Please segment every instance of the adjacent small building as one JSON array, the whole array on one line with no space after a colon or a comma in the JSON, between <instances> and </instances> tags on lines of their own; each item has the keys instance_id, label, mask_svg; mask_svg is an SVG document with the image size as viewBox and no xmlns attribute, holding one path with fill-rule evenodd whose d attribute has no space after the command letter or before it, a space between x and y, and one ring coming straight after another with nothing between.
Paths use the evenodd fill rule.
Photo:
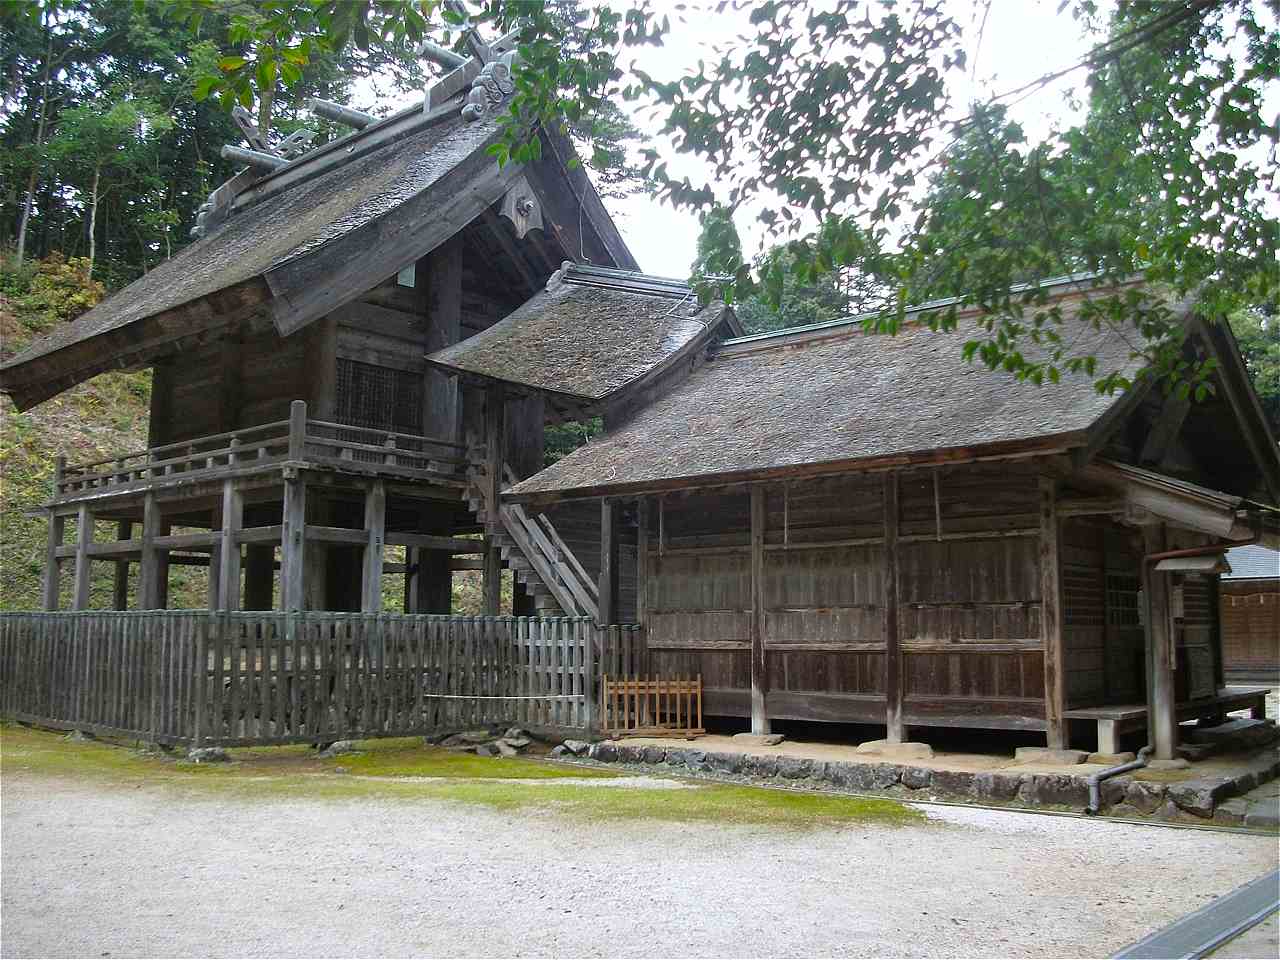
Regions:
<instances>
[{"instance_id":1,"label":"adjacent small building","mask_svg":"<svg viewBox=\"0 0 1280 960\"><path fill-rule=\"evenodd\" d=\"M1218 606L1221 628L1224 675L1229 680L1280 682L1280 551L1258 544L1233 548L1227 552L1226 559L1231 568L1219 581Z\"/></svg>"}]
</instances>

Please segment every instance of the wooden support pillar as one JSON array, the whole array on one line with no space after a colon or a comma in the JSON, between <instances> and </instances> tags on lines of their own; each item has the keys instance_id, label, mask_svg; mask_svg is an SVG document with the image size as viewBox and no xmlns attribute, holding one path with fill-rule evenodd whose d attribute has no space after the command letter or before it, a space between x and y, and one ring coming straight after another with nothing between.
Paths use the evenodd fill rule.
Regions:
<instances>
[{"instance_id":1,"label":"wooden support pillar","mask_svg":"<svg viewBox=\"0 0 1280 960\"><path fill-rule=\"evenodd\" d=\"M46 550L42 584L42 608L47 611L56 611L59 606L61 570L57 549L62 546L65 538L65 517L51 512L48 519ZM61 486L65 472L66 460L65 456L59 455L55 460L52 484L52 499L57 500L61 495Z\"/></svg>"},{"instance_id":2,"label":"wooden support pillar","mask_svg":"<svg viewBox=\"0 0 1280 960\"><path fill-rule=\"evenodd\" d=\"M412 548L406 551L407 561L415 568L411 584L412 610L417 613L448 614L452 613L452 554L442 551L419 548Z\"/></svg>"},{"instance_id":3,"label":"wooden support pillar","mask_svg":"<svg viewBox=\"0 0 1280 960\"><path fill-rule=\"evenodd\" d=\"M148 447L160 446L169 442L173 434L172 423L174 384L174 357L168 357L157 360L153 368L152 378L150 412L148 428Z\"/></svg>"},{"instance_id":4,"label":"wooden support pillar","mask_svg":"<svg viewBox=\"0 0 1280 960\"><path fill-rule=\"evenodd\" d=\"M81 503L78 508L77 517L77 535L74 570L73 610L88 610L90 599L91 560L88 551L93 539L94 516L87 503Z\"/></svg>"},{"instance_id":5,"label":"wooden support pillar","mask_svg":"<svg viewBox=\"0 0 1280 960\"><path fill-rule=\"evenodd\" d=\"M882 597L885 655L886 738L889 743L901 743L906 741L906 727L903 714L904 684L899 615L900 598L899 593L899 478L896 472L885 474L883 488L884 558Z\"/></svg>"},{"instance_id":6,"label":"wooden support pillar","mask_svg":"<svg viewBox=\"0 0 1280 960\"><path fill-rule=\"evenodd\" d=\"M47 611L56 611L59 607L59 601L61 581L61 565L56 550L62 546L65 536L65 516L51 513L48 519L48 527L42 586L42 608Z\"/></svg>"},{"instance_id":7,"label":"wooden support pillar","mask_svg":"<svg viewBox=\"0 0 1280 960\"><path fill-rule=\"evenodd\" d=\"M489 530L502 530L500 499L505 458L505 392L499 385L486 390L485 399L486 485L485 494L485 507ZM485 616L496 616L500 612L501 598L501 557L498 544L487 536L483 577L484 611Z\"/></svg>"},{"instance_id":8,"label":"wooden support pillar","mask_svg":"<svg viewBox=\"0 0 1280 960\"><path fill-rule=\"evenodd\" d=\"M750 487L751 597L752 611L750 620L751 624L751 733L761 735L770 734L770 723L767 708L767 699L769 688L765 642L765 536L766 514L765 491L760 485Z\"/></svg>"},{"instance_id":9,"label":"wooden support pillar","mask_svg":"<svg viewBox=\"0 0 1280 960\"><path fill-rule=\"evenodd\" d=\"M464 243L460 235L447 240L419 262L415 271L415 285L426 318L424 344L425 353L429 354L457 343L461 335L463 253ZM429 367L424 373L423 408L424 435L453 440L457 438L459 427L459 410L457 377Z\"/></svg>"},{"instance_id":10,"label":"wooden support pillar","mask_svg":"<svg viewBox=\"0 0 1280 960\"><path fill-rule=\"evenodd\" d=\"M251 544L244 547L244 596L243 609L248 610L269 610L273 608L275 569L275 551L273 545Z\"/></svg>"},{"instance_id":11,"label":"wooden support pillar","mask_svg":"<svg viewBox=\"0 0 1280 960\"><path fill-rule=\"evenodd\" d=\"M361 611L367 613L379 613L382 608L382 578L385 532L386 492L385 482L379 479L371 482L366 492L364 522L367 539L364 554L361 601Z\"/></svg>"},{"instance_id":12,"label":"wooden support pillar","mask_svg":"<svg viewBox=\"0 0 1280 960\"><path fill-rule=\"evenodd\" d=\"M647 623L648 613L649 547L650 502L648 497L641 497L637 503L637 542L636 565L636 622L642 626Z\"/></svg>"},{"instance_id":13,"label":"wooden support pillar","mask_svg":"<svg viewBox=\"0 0 1280 960\"><path fill-rule=\"evenodd\" d=\"M126 559L120 559L115 562L113 589L113 609L118 610L127 610L129 595L129 576L130 562ZM117 540L126 541L132 539L132 521L119 521L117 528Z\"/></svg>"},{"instance_id":14,"label":"wooden support pillar","mask_svg":"<svg viewBox=\"0 0 1280 960\"><path fill-rule=\"evenodd\" d=\"M305 537L306 505L306 482L301 476L287 476L284 485L282 513L281 562L281 609L288 611L299 611L307 608L306 595L307 543Z\"/></svg>"},{"instance_id":15,"label":"wooden support pillar","mask_svg":"<svg viewBox=\"0 0 1280 960\"><path fill-rule=\"evenodd\" d=\"M145 610L161 608L165 592L161 587L161 578L167 576L167 565L161 565L161 554L166 552L154 546L154 539L161 534L163 520L155 494L147 493L144 498L141 556L139 568L138 609Z\"/></svg>"},{"instance_id":16,"label":"wooden support pillar","mask_svg":"<svg viewBox=\"0 0 1280 960\"><path fill-rule=\"evenodd\" d=\"M232 478L223 482L219 585L220 589L219 608L230 611L239 610L241 603L241 548L236 542L236 537L243 526L243 497ZM231 457L234 463L235 454L233 450ZM232 445L237 444L233 438Z\"/></svg>"},{"instance_id":17,"label":"wooden support pillar","mask_svg":"<svg viewBox=\"0 0 1280 960\"><path fill-rule=\"evenodd\" d=\"M1175 671L1175 641L1170 617L1168 574L1156 571L1144 560L1142 567L1142 582L1146 603L1145 620L1149 670L1147 683L1149 728L1155 759L1170 760L1175 758L1178 742L1178 726L1176 712ZM1144 553L1157 553L1166 549L1166 535L1163 523L1143 526Z\"/></svg>"},{"instance_id":18,"label":"wooden support pillar","mask_svg":"<svg viewBox=\"0 0 1280 960\"><path fill-rule=\"evenodd\" d=\"M600 625L610 625L617 622L619 593L619 535L618 513L616 502L606 497L601 499L600 565L598 581L599 602L598 611Z\"/></svg>"},{"instance_id":19,"label":"wooden support pillar","mask_svg":"<svg viewBox=\"0 0 1280 960\"><path fill-rule=\"evenodd\" d=\"M308 327L306 333L305 351L307 370L307 400L311 414L315 419L332 422L336 419L338 322L336 317L329 315L321 318Z\"/></svg>"},{"instance_id":20,"label":"wooden support pillar","mask_svg":"<svg viewBox=\"0 0 1280 960\"><path fill-rule=\"evenodd\" d=\"M208 570L207 597L207 606L209 610L218 610L221 596L220 587L221 548L216 544L210 548ZM219 526L215 529L220 529L220 519Z\"/></svg>"},{"instance_id":21,"label":"wooden support pillar","mask_svg":"<svg viewBox=\"0 0 1280 960\"><path fill-rule=\"evenodd\" d=\"M1067 745L1065 710L1065 670L1062 623L1063 612L1060 549L1061 533L1057 510L1056 482L1051 477L1040 477L1040 510L1039 561L1042 608L1042 634L1046 735L1048 748L1056 750L1066 749Z\"/></svg>"},{"instance_id":22,"label":"wooden support pillar","mask_svg":"<svg viewBox=\"0 0 1280 960\"><path fill-rule=\"evenodd\" d=\"M486 616L498 616L501 611L501 552L495 541L486 537L485 541L484 564L482 574L483 613Z\"/></svg>"}]
</instances>

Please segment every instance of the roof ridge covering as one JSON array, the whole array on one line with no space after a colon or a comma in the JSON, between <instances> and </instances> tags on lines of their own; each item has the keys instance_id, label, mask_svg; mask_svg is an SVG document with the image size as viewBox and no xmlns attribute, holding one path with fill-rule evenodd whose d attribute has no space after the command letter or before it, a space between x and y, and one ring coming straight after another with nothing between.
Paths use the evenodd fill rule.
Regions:
<instances>
[{"instance_id":1,"label":"roof ridge covering","mask_svg":"<svg viewBox=\"0 0 1280 960\"><path fill-rule=\"evenodd\" d=\"M693 296L693 290L686 281L649 274L639 271L628 271L565 260L556 276L560 282L601 287L622 291L684 299ZM548 283L549 288L556 278Z\"/></svg>"}]
</instances>

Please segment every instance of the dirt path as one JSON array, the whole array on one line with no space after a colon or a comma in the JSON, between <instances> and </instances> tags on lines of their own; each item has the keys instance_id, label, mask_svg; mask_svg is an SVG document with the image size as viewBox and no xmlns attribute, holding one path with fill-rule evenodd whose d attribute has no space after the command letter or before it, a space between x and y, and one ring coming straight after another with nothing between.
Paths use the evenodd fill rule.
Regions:
<instances>
[{"instance_id":1,"label":"dirt path","mask_svg":"<svg viewBox=\"0 0 1280 960\"><path fill-rule=\"evenodd\" d=\"M0 802L3 929L0 948L5 956L565 956L887 956L1100 956L1110 952L1276 865L1275 839L951 808L923 826L840 826L805 830L635 821L588 823L553 810L509 815L441 800L211 800L160 789L111 786L96 790L61 781L7 777Z\"/></svg>"}]
</instances>

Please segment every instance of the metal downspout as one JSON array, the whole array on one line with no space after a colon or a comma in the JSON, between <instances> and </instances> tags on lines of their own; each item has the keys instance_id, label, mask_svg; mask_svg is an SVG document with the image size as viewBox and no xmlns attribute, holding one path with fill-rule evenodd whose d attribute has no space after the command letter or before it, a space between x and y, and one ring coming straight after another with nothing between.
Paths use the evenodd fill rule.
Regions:
<instances>
[{"instance_id":1,"label":"metal downspout","mask_svg":"<svg viewBox=\"0 0 1280 960\"><path fill-rule=\"evenodd\" d=\"M1146 745L1139 751L1135 760L1098 771L1087 778L1089 793L1088 804L1083 812L1087 815L1097 815L1100 811L1100 784L1106 779L1147 766L1149 756L1154 748L1150 745Z\"/></svg>"}]
</instances>

